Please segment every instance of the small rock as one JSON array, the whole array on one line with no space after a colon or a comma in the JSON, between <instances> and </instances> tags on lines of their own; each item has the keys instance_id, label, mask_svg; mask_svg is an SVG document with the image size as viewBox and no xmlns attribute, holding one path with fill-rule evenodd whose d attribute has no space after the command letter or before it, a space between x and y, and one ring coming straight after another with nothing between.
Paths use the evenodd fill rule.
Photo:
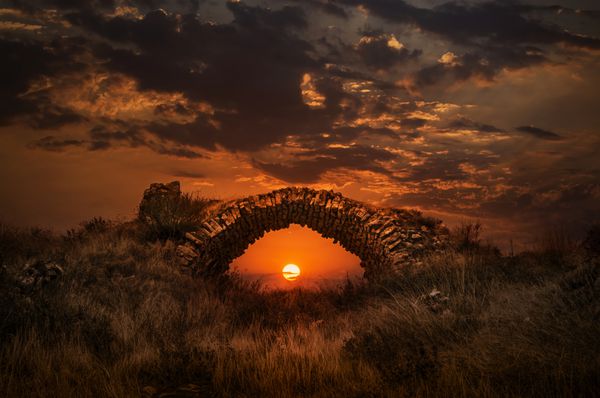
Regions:
<instances>
[{"instance_id":1,"label":"small rock","mask_svg":"<svg viewBox=\"0 0 600 398\"><path fill-rule=\"evenodd\" d=\"M181 266L189 266L197 259L199 255L195 249L189 244L186 244L177 246L175 253L179 260Z\"/></svg>"},{"instance_id":2,"label":"small rock","mask_svg":"<svg viewBox=\"0 0 600 398\"><path fill-rule=\"evenodd\" d=\"M446 311L449 311L447 307L449 303L449 297L445 295L438 289L434 288L428 295L420 297L429 310L437 314L441 313L442 315L446 314Z\"/></svg>"},{"instance_id":3,"label":"small rock","mask_svg":"<svg viewBox=\"0 0 600 398\"><path fill-rule=\"evenodd\" d=\"M178 387L178 391L182 392L193 393L197 394L201 392L202 391L202 387L198 385L189 383L183 386Z\"/></svg>"},{"instance_id":4,"label":"small rock","mask_svg":"<svg viewBox=\"0 0 600 398\"><path fill-rule=\"evenodd\" d=\"M150 386L146 386L142 388L142 392L144 397L151 397L155 396L158 391L155 387Z\"/></svg>"}]
</instances>

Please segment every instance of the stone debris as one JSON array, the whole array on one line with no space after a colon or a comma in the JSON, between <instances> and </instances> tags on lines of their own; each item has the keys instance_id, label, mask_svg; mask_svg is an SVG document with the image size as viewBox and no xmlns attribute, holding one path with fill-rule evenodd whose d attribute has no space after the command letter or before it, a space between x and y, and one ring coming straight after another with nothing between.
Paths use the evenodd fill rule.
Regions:
<instances>
[{"instance_id":1,"label":"stone debris","mask_svg":"<svg viewBox=\"0 0 600 398\"><path fill-rule=\"evenodd\" d=\"M428 309L435 313L449 313L448 307L447 309L450 300L448 296L443 294L442 292L435 288L430 292L430 293L421 297L422 301L426 305Z\"/></svg>"},{"instance_id":2,"label":"stone debris","mask_svg":"<svg viewBox=\"0 0 600 398\"><path fill-rule=\"evenodd\" d=\"M177 245L175 253L178 259L181 266L189 267L199 256L198 252L194 248L194 246L190 243L186 243L183 245Z\"/></svg>"},{"instance_id":3,"label":"stone debris","mask_svg":"<svg viewBox=\"0 0 600 398\"><path fill-rule=\"evenodd\" d=\"M63 268L55 262L36 259L27 262L18 278L20 290L25 293L30 293L38 290L60 277L64 272Z\"/></svg>"}]
</instances>

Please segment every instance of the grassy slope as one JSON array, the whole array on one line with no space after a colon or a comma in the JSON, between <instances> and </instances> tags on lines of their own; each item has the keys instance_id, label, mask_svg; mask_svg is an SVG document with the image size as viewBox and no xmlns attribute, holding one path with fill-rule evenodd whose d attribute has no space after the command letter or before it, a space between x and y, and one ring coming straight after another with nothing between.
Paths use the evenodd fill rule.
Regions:
<instances>
[{"instance_id":1,"label":"grassy slope","mask_svg":"<svg viewBox=\"0 0 600 398\"><path fill-rule=\"evenodd\" d=\"M151 242L136 222L113 225L96 220L63 237L37 230L19 230L0 225L0 261L5 265L0 284L0 396L16 397L77 396L146 396L190 383L201 396L351 396L593 396L600 389L600 261L587 258L579 248L547 250L506 259L493 250L474 246L429 259L426 265L375 286L348 283L336 290L267 292L234 276L216 281L195 280L175 266L173 242ZM52 258L64 264L65 274L55 282L30 296L18 292L15 279L27 259L33 257ZM432 289L438 289L448 300L427 298Z\"/></svg>"}]
</instances>

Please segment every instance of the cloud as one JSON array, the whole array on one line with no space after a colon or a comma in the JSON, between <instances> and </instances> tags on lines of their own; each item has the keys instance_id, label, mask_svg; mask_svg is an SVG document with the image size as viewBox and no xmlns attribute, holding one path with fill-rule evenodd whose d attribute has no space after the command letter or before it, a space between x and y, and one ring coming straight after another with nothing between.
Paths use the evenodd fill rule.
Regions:
<instances>
[{"instance_id":1,"label":"cloud","mask_svg":"<svg viewBox=\"0 0 600 398\"><path fill-rule=\"evenodd\" d=\"M548 61L542 50L534 47L509 47L487 46L478 50L460 55L449 53L444 53L435 64L423 67L414 75L414 86L421 87L433 85L446 80L450 80L450 82L463 81L476 77L491 82L497 74L504 69L520 69L542 64Z\"/></svg>"},{"instance_id":2,"label":"cloud","mask_svg":"<svg viewBox=\"0 0 600 398\"><path fill-rule=\"evenodd\" d=\"M347 19L348 15L344 7L334 4L334 0L292 0L300 4L306 5L319 10L326 13L340 18Z\"/></svg>"},{"instance_id":3,"label":"cloud","mask_svg":"<svg viewBox=\"0 0 600 398\"><path fill-rule=\"evenodd\" d=\"M379 69L386 69L408 60L416 58L421 54L421 50L416 50L410 51L401 43L397 39L394 34L386 34L378 32L366 32L355 46L355 50L367 66Z\"/></svg>"},{"instance_id":4,"label":"cloud","mask_svg":"<svg viewBox=\"0 0 600 398\"><path fill-rule=\"evenodd\" d=\"M318 182L324 173L335 169L346 169L367 171L387 175L391 172L379 163L395 159L396 155L383 149L355 145L339 147L331 146L303 152L301 156L308 159L291 160L284 162L264 162L256 159L253 164L259 169L274 177L289 183L313 183Z\"/></svg>"},{"instance_id":5,"label":"cloud","mask_svg":"<svg viewBox=\"0 0 600 398\"><path fill-rule=\"evenodd\" d=\"M17 116L29 114L37 115L30 121L35 127L44 128L55 127L70 122L80 121L80 118L64 109L55 106L42 96L31 100L22 96L30 89L32 83L41 77L60 72L71 72L80 67L74 63L74 56L81 51L80 44L74 40L67 40L45 44L40 42L0 39L0 53L5 54L4 60L0 64L0 125L9 123Z\"/></svg>"},{"instance_id":6,"label":"cloud","mask_svg":"<svg viewBox=\"0 0 600 398\"><path fill-rule=\"evenodd\" d=\"M188 170L175 169L170 172L171 175L175 177L188 178L193 178L197 179L204 178L206 177L205 173Z\"/></svg>"},{"instance_id":7,"label":"cloud","mask_svg":"<svg viewBox=\"0 0 600 398\"><path fill-rule=\"evenodd\" d=\"M402 0L340 0L341 3L349 5L361 5L378 17L392 22L417 26L421 30L439 35L446 39L461 44L477 44L484 40L490 45L520 45L524 43L552 44L559 43L564 43L578 47L600 49L600 39L582 36L561 29L554 25L533 18L529 18L525 15L528 10L521 7L518 3L508 2L487 1L474 3L451 1L431 9L416 7Z\"/></svg>"},{"instance_id":8,"label":"cloud","mask_svg":"<svg viewBox=\"0 0 600 398\"><path fill-rule=\"evenodd\" d=\"M342 95L340 89L324 81L316 87L326 98L324 109L312 109L304 103L299 89L304 75L312 70L319 71L323 67L311 54L313 46L292 32L306 26L305 14L300 7L289 7L273 10L247 6L241 3L228 3L227 6L235 19L229 24L216 25L202 22L195 17L172 15L162 11L154 11L139 21L117 17L107 19L100 15L85 13L74 14L70 18L71 22L91 30L111 40L135 44L140 50L132 50L105 45L98 49L97 56L108 60L106 66L115 71L136 78L141 90L154 90L158 92L182 92L189 100L209 102L215 109L212 124L200 117L193 123L173 125L171 129L152 125L151 130L165 138L174 139L180 142L212 148L216 143L233 150L251 150L281 140L285 135L326 129L341 110L334 101Z\"/></svg>"},{"instance_id":9,"label":"cloud","mask_svg":"<svg viewBox=\"0 0 600 398\"><path fill-rule=\"evenodd\" d=\"M80 147L86 144L85 141L73 139L59 138L52 136L47 136L30 143L29 147L33 149L41 149L54 152L61 152L65 150L70 147Z\"/></svg>"},{"instance_id":10,"label":"cloud","mask_svg":"<svg viewBox=\"0 0 600 398\"><path fill-rule=\"evenodd\" d=\"M551 131L539 128L532 126L521 126L514 128L519 132L523 133L528 134L537 138L545 140L560 140L564 138L560 135Z\"/></svg>"},{"instance_id":11,"label":"cloud","mask_svg":"<svg viewBox=\"0 0 600 398\"><path fill-rule=\"evenodd\" d=\"M504 133L505 130L492 125L476 122L465 117L460 116L452 120L448 125L448 129L461 130L470 130L477 131L485 133Z\"/></svg>"},{"instance_id":12,"label":"cloud","mask_svg":"<svg viewBox=\"0 0 600 398\"><path fill-rule=\"evenodd\" d=\"M27 146L32 149L40 149L55 152L62 152L70 148L79 148L91 151L101 151L108 150L116 146L127 146L132 148L143 147L147 148L159 154L181 158L194 159L207 158L204 154L185 146L155 140L141 129L132 128L126 131L110 131L102 126L97 126L89 132L89 139L77 139L52 136L48 136L32 141Z\"/></svg>"},{"instance_id":13,"label":"cloud","mask_svg":"<svg viewBox=\"0 0 600 398\"><path fill-rule=\"evenodd\" d=\"M118 0L12 0L13 5L34 14L41 9L59 9L67 11L72 10L79 10L83 9L114 13L117 10L129 7L145 10L154 10L160 8L166 8L179 10L192 13L197 11L199 6L206 0L129 0L125 2Z\"/></svg>"}]
</instances>

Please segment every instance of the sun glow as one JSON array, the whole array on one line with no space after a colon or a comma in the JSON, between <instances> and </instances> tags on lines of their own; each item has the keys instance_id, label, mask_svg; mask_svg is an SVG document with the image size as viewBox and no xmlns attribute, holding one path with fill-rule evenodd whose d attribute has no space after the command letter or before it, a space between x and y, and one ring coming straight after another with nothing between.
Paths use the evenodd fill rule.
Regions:
<instances>
[{"instance_id":1,"label":"sun glow","mask_svg":"<svg viewBox=\"0 0 600 398\"><path fill-rule=\"evenodd\" d=\"M283 267L282 271L282 275L286 280L291 281L295 281L299 276L301 272L299 267L297 265L293 264L288 264Z\"/></svg>"},{"instance_id":2,"label":"sun glow","mask_svg":"<svg viewBox=\"0 0 600 398\"><path fill-rule=\"evenodd\" d=\"M360 264L361 260L355 255L347 251L338 243L333 243L333 238L325 238L317 232L296 224L292 224L287 228L269 232L248 247L244 254L236 259L231 263L230 268L240 272L240 276L251 281L259 281L268 289L293 289L299 287L310 289L316 288L323 283L336 283L345 281L349 273L351 277L361 277L364 271ZM301 268L300 275L293 280L285 279L283 267L291 263Z\"/></svg>"}]
</instances>

